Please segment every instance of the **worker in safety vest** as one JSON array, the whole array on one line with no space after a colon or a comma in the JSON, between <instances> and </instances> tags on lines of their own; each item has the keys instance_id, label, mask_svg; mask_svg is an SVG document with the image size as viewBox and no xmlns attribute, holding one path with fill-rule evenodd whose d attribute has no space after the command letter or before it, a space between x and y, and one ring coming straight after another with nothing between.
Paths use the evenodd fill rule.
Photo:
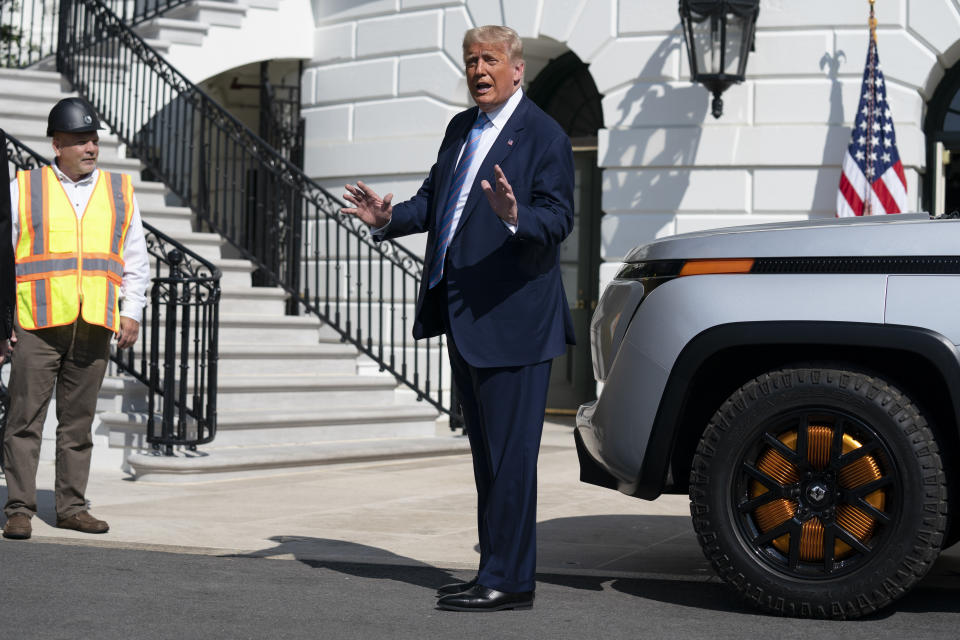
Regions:
<instances>
[{"instance_id":1,"label":"worker in safety vest","mask_svg":"<svg viewBox=\"0 0 960 640\"><path fill-rule=\"evenodd\" d=\"M57 411L55 490L56 527L91 533L106 533L109 526L89 513L85 494L93 444L91 428L113 337L120 349L132 346L137 341L149 276L149 265L140 214L129 176L97 170L100 122L91 105L79 98L67 98L57 103L49 113L47 135L52 137L55 165L18 173L10 184L12 233L16 276L16 309L13 360L9 384L10 402L3 445L8 498L4 508L7 519L2 536L21 540L31 536L31 517L37 513L36 481L43 425L55 386Z\"/></svg>"}]
</instances>

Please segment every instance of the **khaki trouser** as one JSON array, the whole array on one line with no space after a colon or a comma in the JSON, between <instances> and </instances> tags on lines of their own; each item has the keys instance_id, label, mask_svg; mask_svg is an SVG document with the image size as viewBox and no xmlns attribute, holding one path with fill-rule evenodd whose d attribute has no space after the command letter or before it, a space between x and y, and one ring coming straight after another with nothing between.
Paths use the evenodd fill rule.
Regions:
<instances>
[{"instance_id":1,"label":"khaki trouser","mask_svg":"<svg viewBox=\"0 0 960 640\"><path fill-rule=\"evenodd\" d=\"M4 510L8 517L14 513L37 514L36 479L44 421L55 384L57 414L55 496L56 515L59 521L87 509L85 494L89 473L93 442L91 430L99 391L105 373L112 332L103 327L91 325L79 318L73 325L28 331L16 326L17 339L9 383L10 403L4 440L4 462L8 497Z\"/></svg>"}]
</instances>

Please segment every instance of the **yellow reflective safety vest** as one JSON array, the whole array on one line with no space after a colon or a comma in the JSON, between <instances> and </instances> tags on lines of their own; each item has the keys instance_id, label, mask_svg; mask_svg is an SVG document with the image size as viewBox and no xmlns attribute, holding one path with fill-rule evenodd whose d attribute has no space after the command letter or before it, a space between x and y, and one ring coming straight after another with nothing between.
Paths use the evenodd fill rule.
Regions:
<instances>
[{"instance_id":1,"label":"yellow reflective safety vest","mask_svg":"<svg viewBox=\"0 0 960 640\"><path fill-rule=\"evenodd\" d=\"M19 233L15 254L18 320L22 328L31 330L72 324L80 314L87 323L119 331L119 298L124 266L123 254L125 237L133 215L133 190L130 177L100 171L88 204L80 221L53 168L44 168L17 172L19 195Z\"/></svg>"}]
</instances>

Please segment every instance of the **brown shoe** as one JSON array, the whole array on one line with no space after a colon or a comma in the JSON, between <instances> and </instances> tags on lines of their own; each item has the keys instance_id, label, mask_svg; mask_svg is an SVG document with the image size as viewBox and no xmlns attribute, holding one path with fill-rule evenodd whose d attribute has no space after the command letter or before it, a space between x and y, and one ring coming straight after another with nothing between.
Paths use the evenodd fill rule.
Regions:
<instances>
[{"instance_id":1,"label":"brown shoe","mask_svg":"<svg viewBox=\"0 0 960 640\"><path fill-rule=\"evenodd\" d=\"M88 511L82 511L63 519L57 521L56 527L59 528L75 530L86 533L106 533L109 529L108 524L104 521L96 519Z\"/></svg>"},{"instance_id":2,"label":"brown shoe","mask_svg":"<svg viewBox=\"0 0 960 640\"><path fill-rule=\"evenodd\" d=\"M32 529L30 518L27 514L21 513L15 513L9 517L3 530L3 537L11 539L28 539L31 537Z\"/></svg>"}]
</instances>

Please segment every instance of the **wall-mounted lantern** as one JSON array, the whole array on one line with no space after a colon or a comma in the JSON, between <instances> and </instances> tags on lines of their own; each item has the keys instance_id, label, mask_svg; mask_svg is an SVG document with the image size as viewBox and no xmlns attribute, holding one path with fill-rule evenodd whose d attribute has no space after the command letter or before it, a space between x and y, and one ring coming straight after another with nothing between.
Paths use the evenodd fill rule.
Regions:
<instances>
[{"instance_id":1,"label":"wall-mounted lantern","mask_svg":"<svg viewBox=\"0 0 960 640\"><path fill-rule=\"evenodd\" d=\"M712 115L718 119L722 114L723 103L720 96L730 85L744 81L747 57L753 49L755 28L759 12L759 0L679 0L679 10L689 57L692 81L701 83L713 94Z\"/></svg>"}]
</instances>

